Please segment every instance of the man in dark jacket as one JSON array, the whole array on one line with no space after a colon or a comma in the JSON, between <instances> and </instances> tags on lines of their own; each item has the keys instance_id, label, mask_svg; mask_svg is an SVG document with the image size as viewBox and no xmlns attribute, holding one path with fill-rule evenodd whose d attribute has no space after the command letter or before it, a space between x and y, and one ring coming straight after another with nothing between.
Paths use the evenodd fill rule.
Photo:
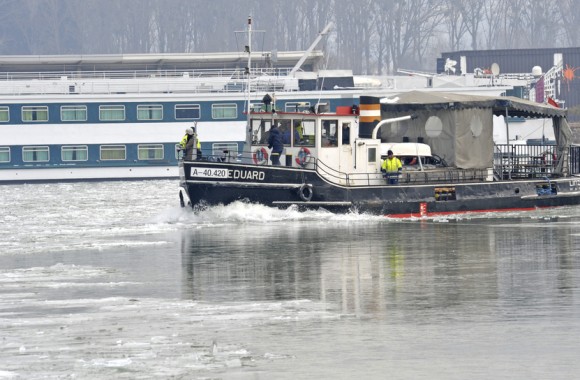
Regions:
<instances>
[{"instance_id":1,"label":"man in dark jacket","mask_svg":"<svg viewBox=\"0 0 580 380\"><path fill-rule=\"evenodd\" d=\"M282 135L275 123L271 128L269 132L268 143L268 148L272 150L270 157L272 165L280 166L280 157L284 147L282 139Z\"/></svg>"}]
</instances>

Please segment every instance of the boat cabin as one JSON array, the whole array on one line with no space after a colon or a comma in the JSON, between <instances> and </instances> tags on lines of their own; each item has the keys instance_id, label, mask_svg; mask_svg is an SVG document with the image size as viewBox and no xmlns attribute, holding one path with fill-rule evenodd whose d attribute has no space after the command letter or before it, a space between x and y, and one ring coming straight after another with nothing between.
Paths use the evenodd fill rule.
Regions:
<instances>
[{"instance_id":1,"label":"boat cabin","mask_svg":"<svg viewBox=\"0 0 580 380\"><path fill-rule=\"evenodd\" d=\"M358 110L351 107L337 107L337 112L319 114L295 112L260 112L252 113L250 119L252 142L252 156L255 164L267 164L270 151L268 147L268 138L272 125L276 124L283 136L284 150L280 159L282 166L306 168L313 167L314 159L321 165L327 165L328 169L344 173L380 173L380 139L359 139L359 133Z\"/></svg>"}]
</instances>

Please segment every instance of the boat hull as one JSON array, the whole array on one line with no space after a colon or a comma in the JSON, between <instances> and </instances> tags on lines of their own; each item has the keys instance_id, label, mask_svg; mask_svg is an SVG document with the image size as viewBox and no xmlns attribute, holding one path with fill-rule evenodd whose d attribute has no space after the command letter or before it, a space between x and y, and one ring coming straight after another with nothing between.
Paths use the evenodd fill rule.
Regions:
<instances>
[{"instance_id":1,"label":"boat hull","mask_svg":"<svg viewBox=\"0 0 580 380\"><path fill-rule=\"evenodd\" d=\"M406 184L389 185L385 184L352 186L340 185L322 177L315 170L285 167L251 165L238 163L184 162L180 164L181 190L188 203L194 207L209 205L227 204L237 201L244 201L273 207L284 208L294 205L300 209L317 209L322 208L335 212L357 211L381 215L406 217L469 212L523 210L580 204L580 178L574 177L548 181L541 179L455 183ZM550 188L538 195L542 186Z\"/></svg>"}]
</instances>

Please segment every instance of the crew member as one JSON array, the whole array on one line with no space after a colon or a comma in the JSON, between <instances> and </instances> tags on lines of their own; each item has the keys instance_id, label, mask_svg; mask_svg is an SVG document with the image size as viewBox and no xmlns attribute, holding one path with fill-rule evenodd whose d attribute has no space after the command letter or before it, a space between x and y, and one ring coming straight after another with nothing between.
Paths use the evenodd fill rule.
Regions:
<instances>
[{"instance_id":1,"label":"crew member","mask_svg":"<svg viewBox=\"0 0 580 380\"><path fill-rule=\"evenodd\" d=\"M270 160L271 158L272 165L279 166L280 164L280 157L282 153L284 147L282 139L282 135L276 124L273 124L269 132L268 143L268 148L271 149Z\"/></svg>"},{"instance_id":2,"label":"crew member","mask_svg":"<svg viewBox=\"0 0 580 380\"><path fill-rule=\"evenodd\" d=\"M182 139L180 145L183 150L183 160L192 160L195 148L193 148L198 146L196 140L197 140L194 127L190 127L186 129L186 133Z\"/></svg>"},{"instance_id":3,"label":"crew member","mask_svg":"<svg viewBox=\"0 0 580 380\"><path fill-rule=\"evenodd\" d=\"M387 181L388 184L397 184L399 176L402 171L402 164L400 160L393 154L392 150L388 150L387 155L387 159L384 160L382 164L382 170Z\"/></svg>"}]
</instances>

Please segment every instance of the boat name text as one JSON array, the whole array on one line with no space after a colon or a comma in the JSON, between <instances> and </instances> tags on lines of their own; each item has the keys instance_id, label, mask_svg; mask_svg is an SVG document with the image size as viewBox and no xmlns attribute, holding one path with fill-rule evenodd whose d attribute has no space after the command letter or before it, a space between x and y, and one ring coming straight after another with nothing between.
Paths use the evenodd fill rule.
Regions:
<instances>
[{"instance_id":1,"label":"boat name text","mask_svg":"<svg viewBox=\"0 0 580 380\"><path fill-rule=\"evenodd\" d=\"M191 168L191 177L215 178L228 179L235 179L252 180L263 181L265 178L265 172L261 171L252 170L224 169L220 169L199 167L197 168Z\"/></svg>"}]
</instances>

